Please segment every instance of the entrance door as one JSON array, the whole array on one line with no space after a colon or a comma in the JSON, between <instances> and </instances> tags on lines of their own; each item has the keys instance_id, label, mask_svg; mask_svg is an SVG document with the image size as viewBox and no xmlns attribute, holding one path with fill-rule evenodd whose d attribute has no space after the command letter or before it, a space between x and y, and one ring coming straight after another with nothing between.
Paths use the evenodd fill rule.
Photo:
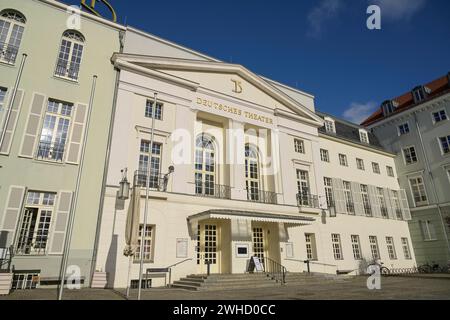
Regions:
<instances>
[{"instance_id":1,"label":"entrance door","mask_svg":"<svg viewBox=\"0 0 450 320\"><path fill-rule=\"evenodd\" d=\"M219 229L217 225L208 223L198 224L197 251L197 258L198 272L201 274L207 274L209 263L210 269L210 273L215 274L220 273L220 254L218 250L219 240Z\"/></svg>"},{"instance_id":2,"label":"entrance door","mask_svg":"<svg viewBox=\"0 0 450 320\"><path fill-rule=\"evenodd\" d=\"M263 263L264 265L264 258L269 256L268 255L267 244L268 242L266 230L261 226L254 226L253 229L253 234L252 238L253 246L253 255L259 258L262 264Z\"/></svg>"}]
</instances>

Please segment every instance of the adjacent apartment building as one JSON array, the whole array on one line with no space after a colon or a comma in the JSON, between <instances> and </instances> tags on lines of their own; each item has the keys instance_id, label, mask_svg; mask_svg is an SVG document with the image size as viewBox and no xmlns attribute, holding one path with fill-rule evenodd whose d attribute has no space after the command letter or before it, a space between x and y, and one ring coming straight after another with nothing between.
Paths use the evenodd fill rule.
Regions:
<instances>
[{"instance_id":1,"label":"adjacent apartment building","mask_svg":"<svg viewBox=\"0 0 450 320\"><path fill-rule=\"evenodd\" d=\"M416 257L418 264L435 263L446 266L450 260L450 191L450 80L450 73L426 84L418 86L409 92L395 98L385 101L376 112L363 122L363 125L377 137L384 148L397 155L395 161L398 172L401 187L408 191L408 200L411 207L412 217L410 228Z\"/></svg>"},{"instance_id":2,"label":"adjacent apartment building","mask_svg":"<svg viewBox=\"0 0 450 320\"><path fill-rule=\"evenodd\" d=\"M101 196L117 73L110 61L112 54L121 50L120 39L121 27L106 20L84 13L77 15L67 6L52 0L1 0L0 5L0 241L1 254L5 255L6 249L12 246L12 265L15 274L14 285L19 289L23 286L29 286L33 278L39 277L41 284L56 284L60 276L61 260L67 237L67 227L70 215L74 215L74 225L69 264L79 267L85 283L89 283Z\"/></svg>"}]
</instances>

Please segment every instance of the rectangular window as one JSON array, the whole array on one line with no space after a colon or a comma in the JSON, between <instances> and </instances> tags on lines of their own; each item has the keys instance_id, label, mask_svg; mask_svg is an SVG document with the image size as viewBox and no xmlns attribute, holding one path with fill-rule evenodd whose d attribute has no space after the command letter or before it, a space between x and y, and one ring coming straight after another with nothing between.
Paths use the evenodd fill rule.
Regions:
<instances>
[{"instance_id":1,"label":"rectangular window","mask_svg":"<svg viewBox=\"0 0 450 320\"><path fill-rule=\"evenodd\" d=\"M369 240L372 257L375 260L380 259L379 249L378 244L377 237L375 236L369 236Z\"/></svg>"},{"instance_id":2,"label":"rectangular window","mask_svg":"<svg viewBox=\"0 0 450 320\"><path fill-rule=\"evenodd\" d=\"M24 30L25 19L19 14L9 12L5 12L5 15L13 15L16 17L0 17L0 61L5 62L9 64L14 64L16 60L18 53Z\"/></svg>"},{"instance_id":3,"label":"rectangular window","mask_svg":"<svg viewBox=\"0 0 450 320\"><path fill-rule=\"evenodd\" d=\"M307 171L301 170L297 170L297 176L298 198L298 204L301 206L305 206L310 207L314 204L312 202L313 200L310 193L309 182L309 172Z\"/></svg>"},{"instance_id":4,"label":"rectangular window","mask_svg":"<svg viewBox=\"0 0 450 320\"><path fill-rule=\"evenodd\" d=\"M434 123L438 123L448 119L447 115L445 110L441 110L437 112L434 112L433 115L433 121Z\"/></svg>"},{"instance_id":5,"label":"rectangular window","mask_svg":"<svg viewBox=\"0 0 450 320\"><path fill-rule=\"evenodd\" d=\"M336 133L335 126L335 124L333 120L327 120L326 118L325 122L325 126L326 132L331 133Z\"/></svg>"},{"instance_id":6,"label":"rectangular window","mask_svg":"<svg viewBox=\"0 0 450 320\"><path fill-rule=\"evenodd\" d=\"M333 197L332 180L331 178L324 177L325 193L327 202L327 206L329 207L334 205Z\"/></svg>"},{"instance_id":7,"label":"rectangular window","mask_svg":"<svg viewBox=\"0 0 450 320\"><path fill-rule=\"evenodd\" d=\"M357 158L356 161L357 165L357 169L362 170L364 171L365 169L365 167L363 159L361 159Z\"/></svg>"},{"instance_id":8,"label":"rectangular window","mask_svg":"<svg viewBox=\"0 0 450 320\"><path fill-rule=\"evenodd\" d=\"M393 190L391 191L392 197L393 209L395 212L396 216L398 220L403 220L403 215L400 203L398 191Z\"/></svg>"},{"instance_id":9,"label":"rectangular window","mask_svg":"<svg viewBox=\"0 0 450 320\"><path fill-rule=\"evenodd\" d=\"M329 151L324 149L320 149L321 159L321 161L326 162L330 162L329 153Z\"/></svg>"},{"instance_id":10,"label":"rectangular window","mask_svg":"<svg viewBox=\"0 0 450 320\"><path fill-rule=\"evenodd\" d=\"M7 89L5 88L1 88L0 86L0 137L1 137L4 124L4 122L6 119L6 109L5 104Z\"/></svg>"},{"instance_id":11,"label":"rectangular window","mask_svg":"<svg viewBox=\"0 0 450 320\"><path fill-rule=\"evenodd\" d=\"M420 206L428 205L428 201L426 192L424 182L422 177L417 177L415 178L411 178L410 180L410 184L412 192L413 198L417 207Z\"/></svg>"},{"instance_id":12,"label":"rectangular window","mask_svg":"<svg viewBox=\"0 0 450 320\"><path fill-rule=\"evenodd\" d=\"M150 188L155 189L161 189L161 176L160 178L161 168L162 145L157 143L153 143L152 153L151 158L151 164L150 161L150 142L142 139L140 147L139 165L138 178L138 184L143 187L147 186L146 185L147 179L147 171L150 162L150 179L149 184Z\"/></svg>"},{"instance_id":13,"label":"rectangular window","mask_svg":"<svg viewBox=\"0 0 450 320\"><path fill-rule=\"evenodd\" d=\"M365 214L366 216L371 217L372 215L372 210L369 198L368 190L368 186L366 185L360 185L361 192L363 203Z\"/></svg>"},{"instance_id":14,"label":"rectangular window","mask_svg":"<svg viewBox=\"0 0 450 320\"><path fill-rule=\"evenodd\" d=\"M360 140L363 144L364 143L368 144L369 142L368 133L364 131L360 130L359 135L360 133Z\"/></svg>"},{"instance_id":15,"label":"rectangular window","mask_svg":"<svg viewBox=\"0 0 450 320\"><path fill-rule=\"evenodd\" d=\"M157 109L153 110L154 101L147 100L146 104L145 113L145 117L148 118L152 118L153 113L154 115L156 120L162 120L162 112L163 106L161 103L157 103L156 108Z\"/></svg>"},{"instance_id":16,"label":"rectangular window","mask_svg":"<svg viewBox=\"0 0 450 320\"><path fill-rule=\"evenodd\" d=\"M56 194L36 191L28 191L23 216L20 223L20 229L18 233L18 237L16 251L17 255L45 255L47 250L47 246L50 235L50 230L54 209Z\"/></svg>"},{"instance_id":17,"label":"rectangular window","mask_svg":"<svg viewBox=\"0 0 450 320\"><path fill-rule=\"evenodd\" d=\"M341 244L340 234L332 234L332 244L333 252L335 260L343 260L343 254Z\"/></svg>"},{"instance_id":18,"label":"rectangular window","mask_svg":"<svg viewBox=\"0 0 450 320\"><path fill-rule=\"evenodd\" d=\"M347 181L343 181L344 193L344 195L346 203L346 208L348 213L351 214L355 214L354 204L353 199L351 187L351 183Z\"/></svg>"},{"instance_id":19,"label":"rectangular window","mask_svg":"<svg viewBox=\"0 0 450 320\"><path fill-rule=\"evenodd\" d=\"M401 125L398 128L398 130L399 136L408 134L410 131L409 124L407 123L405 123Z\"/></svg>"},{"instance_id":20,"label":"rectangular window","mask_svg":"<svg viewBox=\"0 0 450 320\"><path fill-rule=\"evenodd\" d=\"M78 80L83 52L84 49L83 40L80 35L75 32L69 31L64 33L64 36L61 42L55 73L55 76L69 79L74 81Z\"/></svg>"},{"instance_id":21,"label":"rectangular window","mask_svg":"<svg viewBox=\"0 0 450 320\"><path fill-rule=\"evenodd\" d=\"M377 196L380 207L382 217L386 219L388 218L388 212L383 188L377 188Z\"/></svg>"},{"instance_id":22,"label":"rectangular window","mask_svg":"<svg viewBox=\"0 0 450 320\"><path fill-rule=\"evenodd\" d=\"M152 262L153 260L153 238L154 230L153 226L147 225L146 226L146 231L144 235L144 247L143 258L144 262ZM138 244L135 255L134 256L134 261L135 263L140 261L141 245L143 226L144 225L140 225L139 230Z\"/></svg>"},{"instance_id":23,"label":"rectangular window","mask_svg":"<svg viewBox=\"0 0 450 320\"><path fill-rule=\"evenodd\" d=\"M372 165L373 171L375 174L379 174L381 173L380 171L380 167L378 163L372 162Z\"/></svg>"},{"instance_id":24,"label":"rectangular window","mask_svg":"<svg viewBox=\"0 0 450 320\"><path fill-rule=\"evenodd\" d=\"M45 115L39 142L37 154L37 158L50 161L56 161L61 162L65 153L66 144L70 128L71 118L73 111L73 104L49 99Z\"/></svg>"},{"instance_id":25,"label":"rectangular window","mask_svg":"<svg viewBox=\"0 0 450 320\"><path fill-rule=\"evenodd\" d=\"M299 139L295 139L294 142L295 152L298 153L304 154L305 152L304 141Z\"/></svg>"},{"instance_id":26,"label":"rectangular window","mask_svg":"<svg viewBox=\"0 0 450 320\"><path fill-rule=\"evenodd\" d=\"M405 259L410 260L412 259L409 243L408 239L406 238L401 238L402 246L404 257Z\"/></svg>"},{"instance_id":27,"label":"rectangular window","mask_svg":"<svg viewBox=\"0 0 450 320\"><path fill-rule=\"evenodd\" d=\"M412 147L404 148L403 150L404 158L406 165L409 165L417 162L418 160L415 148L413 145Z\"/></svg>"},{"instance_id":28,"label":"rectangular window","mask_svg":"<svg viewBox=\"0 0 450 320\"><path fill-rule=\"evenodd\" d=\"M353 252L354 258L356 260L361 260L362 258L360 244L360 240L358 235L351 235L351 240Z\"/></svg>"},{"instance_id":29,"label":"rectangular window","mask_svg":"<svg viewBox=\"0 0 450 320\"><path fill-rule=\"evenodd\" d=\"M397 258L394 242L393 237L386 237L386 241L389 258L392 260L396 260Z\"/></svg>"},{"instance_id":30,"label":"rectangular window","mask_svg":"<svg viewBox=\"0 0 450 320\"><path fill-rule=\"evenodd\" d=\"M419 222L421 229L424 242L425 241L433 241L437 240L435 227L433 223L432 222L428 220L424 221L420 220Z\"/></svg>"},{"instance_id":31,"label":"rectangular window","mask_svg":"<svg viewBox=\"0 0 450 320\"><path fill-rule=\"evenodd\" d=\"M344 166L348 167L348 165L347 156L343 154L339 154L339 161L341 166Z\"/></svg>"},{"instance_id":32,"label":"rectangular window","mask_svg":"<svg viewBox=\"0 0 450 320\"><path fill-rule=\"evenodd\" d=\"M317 254L316 247L315 234L305 234L305 241L306 245L307 259L312 261L317 260Z\"/></svg>"},{"instance_id":33,"label":"rectangular window","mask_svg":"<svg viewBox=\"0 0 450 320\"><path fill-rule=\"evenodd\" d=\"M388 176L390 177L394 177L395 175L393 167L389 166L386 166L386 171Z\"/></svg>"},{"instance_id":34,"label":"rectangular window","mask_svg":"<svg viewBox=\"0 0 450 320\"><path fill-rule=\"evenodd\" d=\"M450 135L447 136L439 138L442 152L445 155L450 154Z\"/></svg>"}]
</instances>

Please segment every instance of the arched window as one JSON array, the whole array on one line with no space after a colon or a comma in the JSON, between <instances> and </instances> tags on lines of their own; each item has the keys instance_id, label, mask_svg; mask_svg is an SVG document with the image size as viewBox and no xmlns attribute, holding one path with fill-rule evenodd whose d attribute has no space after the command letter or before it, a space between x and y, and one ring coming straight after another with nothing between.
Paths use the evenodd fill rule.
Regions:
<instances>
[{"instance_id":1,"label":"arched window","mask_svg":"<svg viewBox=\"0 0 450 320\"><path fill-rule=\"evenodd\" d=\"M260 187L259 156L257 148L251 145L246 145L245 150L245 165L246 185L248 200L257 201L261 201Z\"/></svg>"},{"instance_id":2,"label":"arched window","mask_svg":"<svg viewBox=\"0 0 450 320\"><path fill-rule=\"evenodd\" d=\"M85 39L83 35L77 31L73 30L68 30L63 33L55 74L55 76L66 78L72 80L77 81L78 79L84 46Z\"/></svg>"},{"instance_id":3,"label":"arched window","mask_svg":"<svg viewBox=\"0 0 450 320\"><path fill-rule=\"evenodd\" d=\"M195 178L196 194L199 195L211 196L215 196L216 174L215 155L214 138L206 134L202 134L197 137L196 143L195 162Z\"/></svg>"},{"instance_id":4,"label":"arched window","mask_svg":"<svg viewBox=\"0 0 450 320\"><path fill-rule=\"evenodd\" d=\"M16 60L24 31L26 20L25 16L19 12L11 9L7 9L0 12L0 61L5 62L10 64L14 64Z\"/></svg>"}]
</instances>

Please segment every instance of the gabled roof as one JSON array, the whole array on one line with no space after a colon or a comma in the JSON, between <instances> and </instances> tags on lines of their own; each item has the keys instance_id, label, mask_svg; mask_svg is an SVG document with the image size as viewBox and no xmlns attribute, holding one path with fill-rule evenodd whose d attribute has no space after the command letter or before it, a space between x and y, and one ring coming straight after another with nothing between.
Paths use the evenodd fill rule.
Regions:
<instances>
[{"instance_id":1,"label":"gabled roof","mask_svg":"<svg viewBox=\"0 0 450 320\"><path fill-rule=\"evenodd\" d=\"M384 115L381 107L369 117L364 121L363 121L361 125L368 126L395 115L434 99L446 93L450 92L450 88L449 79L450 73L445 76L439 78L431 82L423 85L431 91L428 95L426 99L416 104L411 91L393 99L392 100L398 104L395 111L391 114L387 116Z\"/></svg>"}]
</instances>

